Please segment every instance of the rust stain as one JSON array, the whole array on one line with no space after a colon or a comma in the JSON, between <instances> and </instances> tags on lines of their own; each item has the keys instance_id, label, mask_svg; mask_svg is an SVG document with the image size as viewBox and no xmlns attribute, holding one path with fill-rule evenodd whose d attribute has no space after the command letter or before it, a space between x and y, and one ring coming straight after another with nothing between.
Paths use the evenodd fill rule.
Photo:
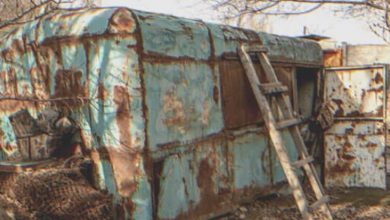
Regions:
<instances>
[{"instance_id":1,"label":"rust stain","mask_svg":"<svg viewBox=\"0 0 390 220\"><path fill-rule=\"evenodd\" d=\"M377 149L378 145L377 143L370 142L369 141L366 145L367 148L370 153L376 152L374 151Z\"/></svg>"},{"instance_id":2,"label":"rust stain","mask_svg":"<svg viewBox=\"0 0 390 220\"><path fill-rule=\"evenodd\" d=\"M220 103L219 102L219 91L217 86L214 86L213 91L213 99L216 104Z\"/></svg>"},{"instance_id":3,"label":"rust stain","mask_svg":"<svg viewBox=\"0 0 390 220\"><path fill-rule=\"evenodd\" d=\"M36 106L31 102L26 101L10 100L3 100L1 101L0 102L0 110L1 112L9 114L14 113L21 109L26 108L33 108Z\"/></svg>"},{"instance_id":4,"label":"rust stain","mask_svg":"<svg viewBox=\"0 0 390 220\"><path fill-rule=\"evenodd\" d=\"M341 160L342 159L349 161L352 161L356 159L356 156L352 155L353 151L353 145L351 143L347 142L345 142L341 151L340 149L338 152L338 156Z\"/></svg>"},{"instance_id":5,"label":"rust stain","mask_svg":"<svg viewBox=\"0 0 390 220\"><path fill-rule=\"evenodd\" d=\"M181 23L180 24L182 27L184 34L186 35L192 40L194 39L192 29L189 27Z\"/></svg>"},{"instance_id":6,"label":"rust stain","mask_svg":"<svg viewBox=\"0 0 390 220\"><path fill-rule=\"evenodd\" d=\"M83 85L82 87L81 82L82 72L78 70L59 70L56 72L55 79L55 91L54 93L55 97L71 97L84 96L83 91L84 93Z\"/></svg>"},{"instance_id":7,"label":"rust stain","mask_svg":"<svg viewBox=\"0 0 390 220\"><path fill-rule=\"evenodd\" d=\"M2 96L9 97L29 97L32 95L28 92L26 92L26 88L24 87L22 92L22 96L18 93L17 85L18 81L17 82L16 72L14 68L10 68L8 72L2 71L4 72L0 72L0 81L4 89L4 90L0 95ZM15 100L10 99L8 100L1 100L0 103L0 110L4 113L13 113L23 108L33 108L34 104L30 102L25 101Z\"/></svg>"},{"instance_id":8,"label":"rust stain","mask_svg":"<svg viewBox=\"0 0 390 220\"><path fill-rule=\"evenodd\" d=\"M39 47L35 44L31 44L31 48L34 55L35 61L37 66L36 68L32 68L30 74L31 76L31 80L35 79L37 81L33 83L39 84L40 91L37 92L44 93L45 94L38 94L45 98L48 98L50 93L50 70L49 63L43 55L42 55L47 48L43 47ZM36 92L35 94L36 96L40 98ZM36 89L35 88L33 85L33 89ZM46 54L47 56L47 51Z\"/></svg>"},{"instance_id":9,"label":"rust stain","mask_svg":"<svg viewBox=\"0 0 390 220\"><path fill-rule=\"evenodd\" d=\"M346 135L351 134L355 133L354 132L354 129L352 128L347 128L346 130L345 128L345 133Z\"/></svg>"},{"instance_id":10,"label":"rust stain","mask_svg":"<svg viewBox=\"0 0 390 220\"><path fill-rule=\"evenodd\" d=\"M15 53L20 55L26 52L25 48L24 47L23 41L19 39L14 39L12 42L11 48L15 51Z\"/></svg>"},{"instance_id":11,"label":"rust stain","mask_svg":"<svg viewBox=\"0 0 390 220\"><path fill-rule=\"evenodd\" d=\"M191 219L195 219L199 218L199 216L211 213L213 211L221 209L221 201L227 199L222 195L218 195L218 193L214 191L214 186L215 184L212 178L216 172L216 168L215 164L211 165L208 159L205 159L200 162L198 175L197 176L197 184L199 188L201 200L199 202L195 207L190 207L189 211L185 213L181 213L176 219L184 219L182 220ZM211 163L215 163L212 160Z\"/></svg>"},{"instance_id":12,"label":"rust stain","mask_svg":"<svg viewBox=\"0 0 390 220\"><path fill-rule=\"evenodd\" d=\"M29 91L29 86L27 84L23 84L25 85L22 85L22 95L21 93L22 97L27 97L31 96L31 93Z\"/></svg>"},{"instance_id":13,"label":"rust stain","mask_svg":"<svg viewBox=\"0 0 390 220\"><path fill-rule=\"evenodd\" d=\"M325 67L337 67L342 66L342 50L340 49L336 50L327 50L323 51L323 63Z\"/></svg>"},{"instance_id":14,"label":"rust stain","mask_svg":"<svg viewBox=\"0 0 390 220\"><path fill-rule=\"evenodd\" d=\"M207 101L208 100L204 101L203 106L203 110L202 114L201 119L203 125L208 125L209 123L209 106Z\"/></svg>"},{"instance_id":15,"label":"rust stain","mask_svg":"<svg viewBox=\"0 0 390 220\"><path fill-rule=\"evenodd\" d=\"M137 189L138 185L137 178L138 180L141 174L140 167L141 156L140 153L127 151L124 149L119 149L109 146L105 146L100 148L99 149L99 155L102 160L107 160L112 165L112 169L115 179L117 188L119 195L125 198L130 198Z\"/></svg>"},{"instance_id":16,"label":"rust stain","mask_svg":"<svg viewBox=\"0 0 390 220\"><path fill-rule=\"evenodd\" d=\"M111 19L109 26L109 28L110 32L115 33L132 33L134 28L135 28L135 22L130 11L126 9L118 9Z\"/></svg>"},{"instance_id":17,"label":"rust stain","mask_svg":"<svg viewBox=\"0 0 390 220\"><path fill-rule=\"evenodd\" d=\"M15 55L14 51L11 47L11 49L9 49L2 51L2 58L7 62L12 62L13 59L14 61Z\"/></svg>"},{"instance_id":18,"label":"rust stain","mask_svg":"<svg viewBox=\"0 0 390 220\"><path fill-rule=\"evenodd\" d=\"M134 203L128 198L122 198L119 204L117 204L115 208L116 208L116 215L117 213L116 219L123 220L121 219L126 219L126 213L133 213L136 207Z\"/></svg>"},{"instance_id":19,"label":"rust stain","mask_svg":"<svg viewBox=\"0 0 390 220\"><path fill-rule=\"evenodd\" d=\"M171 90L166 93L163 98L163 111L166 113L163 122L167 127L176 127L178 128L180 132L185 132L187 126L187 120L185 115L183 102L176 96L175 90Z\"/></svg>"},{"instance_id":20,"label":"rust stain","mask_svg":"<svg viewBox=\"0 0 390 220\"><path fill-rule=\"evenodd\" d=\"M363 114L356 110L357 111L353 111L345 115L347 117L358 117L363 115L367 115L368 114Z\"/></svg>"},{"instance_id":21,"label":"rust stain","mask_svg":"<svg viewBox=\"0 0 390 220\"><path fill-rule=\"evenodd\" d=\"M383 84L384 80L382 76L382 73L381 75L378 71L375 76L374 80L376 84Z\"/></svg>"},{"instance_id":22,"label":"rust stain","mask_svg":"<svg viewBox=\"0 0 390 220\"><path fill-rule=\"evenodd\" d=\"M82 84L81 81L82 76L82 72L78 70L59 70L56 72L55 79L55 89L53 97L58 98L76 98L70 100L65 100L60 103L56 103L56 104L60 104L62 103L67 106L77 106L82 104L82 101L78 100L78 96L79 98L86 97L86 90Z\"/></svg>"},{"instance_id":23,"label":"rust stain","mask_svg":"<svg viewBox=\"0 0 390 220\"><path fill-rule=\"evenodd\" d=\"M381 135L385 133L385 129L383 126L382 128L380 127L379 126L375 132L377 135Z\"/></svg>"},{"instance_id":24,"label":"rust stain","mask_svg":"<svg viewBox=\"0 0 390 220\"><path fill-rule=\"evenodd\" d=\"M353 146L350 143L346 142L342 147L342 149L338 149L337 152L338 159L336 164L331 167L327 169L327 174L331 177L344 176L348 176L356 171L352 168L352 166L356 157L351 154Z\"/></svg>"},{"instance_id":25,"label":"rust stain","mask_svg":"<svg viewBox=\"0 0 390 220\"><path fill-rule=\"evenodd\" d=\"M199 173L197 177L197 182L199 189L200 187L201 195L202 199L205 199L211 195L215 194L215 193L212 186L214 185L214 183L212 179L213 174L214 176L215 167L212 167L209 163L207 159L201 161L199 168ZM208 200L211 204L213 202L209 200Z\"/></svg>"},{"instance_id":26,"label":"rust stain","mask_svg":"<svg viewBox=\"0 0 390 220\"><path fill-rule=\"evenodd\" d=\"M104 101L107 99L108 95L109 95L107 90L105 89L104 84L105 83L99 82L98 87L98 98Z\"/></svg>"},{"instance_id":27,"label":"rust stain","mask_svg":"<svg viewBox=\"0 0 390 220\"><path fill-rule=\"evenodd\" d=\"M131 98L129 93L127 87L121 86L115 86L114 89L114 100L113 100L117 107L116 117L116 121L119 129L121 146L125 148L130 149L132 146L130 132L131 116L132 118L130 111L130 106Z\"/></svg>"},{"instance_id":28,"label":"rust stain","mask_svg":"<svg viewBox=\"0 0 390 220\"><path fill-rule=\"evenodd\" d=\"M366 140L366 135L362 134L359 134L357 135L359 140L364 141Z\"/></svg>"},{"instance_id":29,"label":"rust stain","mask_svg":"<svg viewBox=\"0 0 390 220\"><path fill-rule=\"evenodd\" d=\"M344 115L344 111L342 107L343 103L343 101L339 99L332 99L332 100L338 107L337 111L335 112L335 116L342 116Z\"/></svg>"},{"instance_id":30,"label":"rust stain","mask_svg":"<svg viewBox=\"0 0 390 220\"><path fill-rule=\"evenodd\" d=\"M349 175L354 173L355 171L352 167L352 163L348 162L349 161L344 161L340 160L336 165L331 167L327 172L327 175L331 177L344 176L349 176Z\"/></svg>"},{"instance_id":31,"label":"rust stain","mask_svg":"<svg viewBox=\"0 0 390 220\"><path fill-rule=\"evenodd\" d=\"M17 85L18 83L15 68L11 67L8 71L9 72L5 72L5 84L4 82L5 88L5 95L16 96L18 95L18 87Z\"/></svg>"},{"instance_id":32,"label":"rust stain","mask_svg":"<svg viewBox=\"0 0 390 220\"><path fill-rule=\"evenodd\" d=\"M49 95L48 84L47 80L49 80L47 76L40 71L40 69L36 67L32 67L30 71L31 80L34 96L40 99L45 99L49 98Z\"/></svg>"},{"instance_id":33,"label":"rust stain","mask_svg":"<svg viewBox=\"0 0 390 220\"><path fill-rule=\"evenodd\" d=\"M177 57L171 56L157 52L149 51L147 53L143 55L143 60L146 61L153 63L153 62L157 63L166 64L177 64L177 62L184 63L188 62L203 63L208 64L212 63L212 61L204 59L198 59L188 56L183 56Z\"/></svg>"}]
</instances>

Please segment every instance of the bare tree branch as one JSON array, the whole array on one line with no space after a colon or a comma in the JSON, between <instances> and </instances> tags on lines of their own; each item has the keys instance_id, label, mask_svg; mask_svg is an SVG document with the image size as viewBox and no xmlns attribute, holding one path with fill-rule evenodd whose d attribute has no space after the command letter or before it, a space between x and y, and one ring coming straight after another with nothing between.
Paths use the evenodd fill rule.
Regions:
<instances>
[{"instance_id":1,"label":"bare tree branch","mask_svg":"<svg viewBox=\"0 0 390 220\"><path fill-rule=\"evenodd\" d=\"M384 40L389 41L390 34L390 12L389 8L390 0L202 0L205 2L211 4L212 7L221 13L224 20L230 22L236 20L238 25L242 25L244 18L250 18L252 19L257 16L269 16L282 15L289 16L305 14L315 11L325 5L336 5L340 7L346 17L360 17L367 18L366 20L374 34L381 35Z\"/></svg>"},{"instance_id":2,"label":"bare tree branch","mask_svg":"<svg viewBox=\"0 0 390 220\"><path fill-rule=\"evenodd\" d=\"M314 11L318 9L322 6L323 6L323 3L320 3L312 7L305 10L299 11L297 11L293 12L295 11L287 12L289 11L283 12L282 13L284 15L293 15L306 14ZM264 12L265 15L280 15L281 13L282 12Z\"/></svg>"},{"instance_id":3,"label":"bare tree branch","mask_svg":"<svg viewBox=\"0 0 390 220\"><path fill-rule=\"evenodd\" d=\"M94 1L90 0L0 0L0 14L2 15L0 19L0 28L13 24L18 24L28 22L35 19L40 18L54 11L66 9L71 9L76 2L80 5L78 8L90 7L94 6Z\"/></svg>"}]
</instances>

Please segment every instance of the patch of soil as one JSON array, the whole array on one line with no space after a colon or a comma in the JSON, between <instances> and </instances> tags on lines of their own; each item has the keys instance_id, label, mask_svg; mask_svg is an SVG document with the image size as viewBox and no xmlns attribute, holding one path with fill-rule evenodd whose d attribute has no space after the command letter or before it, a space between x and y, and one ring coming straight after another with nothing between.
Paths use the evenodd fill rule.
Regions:
<instances>
[{"instance_id":1,"label":"patch of soil","mask_svg":"<svg viewBox=\"0 0 390 220\"><path fill-rule=\"evenodd\" d=\"M333 217L336 220L354 219L355 220L381 220L390 219L390 192L385 190L377 189L347 188L349 189L332 189L328 191L328 195L330 195L330 205ZM272 196L260 198L252 203L243 205L229 215L219 219L228 220L244 219L257 220L297 220L302 219L300 214L291 195L283 195L275 194ZM313 196L309 196L309 200L314 201ZM317 217L316 219L321 219L321 217Z\"/></svg>"}]
</instances>

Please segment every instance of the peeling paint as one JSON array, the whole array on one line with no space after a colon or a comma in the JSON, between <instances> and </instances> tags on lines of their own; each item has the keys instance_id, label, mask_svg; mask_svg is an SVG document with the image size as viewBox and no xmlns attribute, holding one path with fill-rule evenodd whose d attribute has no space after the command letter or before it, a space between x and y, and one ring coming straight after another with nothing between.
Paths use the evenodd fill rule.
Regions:
<instances>
[{"instance_id":1,"label":"peeling paint","mask_svg":"<svg viewBox=\"0 0 390 220\"><path fill-rule=\"evenodd\" d=\"M325 77L325 101L331 105L334 110L335 123L325 132L325 141L324 145L325 155L325 180L326 186L333 187L371 187L386 188L386 174L384 153L385 151L385 135L384 102L385 91L384 72L383 67L368 67L366 68L343 68L341 69L333 68L327 71Z\"/></svg>"},{"instance_id":2,"label":"peeling paint","mask_svg":"<svg viewBox=\"0 0 390 220\"><path fill-rule=\"evenodd\" d=\"M383 68L377 68L371 69L342 70L336 71L329 70L325 75L326 95L330 104L335 110L335 117L383 117L384 86L383 80L384 76Z\"/></svg>"}]
</instances>

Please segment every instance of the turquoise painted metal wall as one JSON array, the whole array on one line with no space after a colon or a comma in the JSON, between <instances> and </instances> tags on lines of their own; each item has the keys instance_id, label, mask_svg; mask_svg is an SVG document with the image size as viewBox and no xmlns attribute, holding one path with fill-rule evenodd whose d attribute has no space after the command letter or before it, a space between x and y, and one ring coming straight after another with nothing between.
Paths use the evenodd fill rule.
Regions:
<instances>
[{"instance_id":1,"label":"turquoise painted metal wall","mask_svg":"<svg viewBox=\"0 0 390 220\"><path fill-rule=\"evenodd\" d=\"M284 175L269 146L267 137L261 128L227 131L224 126L223 101L220 79L222 74L219 68L223 55L236 53L236 47L245 41L260 45L263 38L270 46L275 37L231 27L126 9L109 8L55 13L23 25L6 27L0 33L3 40L0 46L2 61L0 65L0 100L3 159L9 159L17 155L16 141L8 119L9 115L25 107L34 115L46 108L59 108L74 118L82 129L83 141L96 165L97 185L102 189L106 189L114 195L118 219L185 219L207 215L229 207L237 201L238 195L262 189L284 180ZM272 56L281 57L285 55L285 62L308 63L314 65L321 65L320 49L316 43L280 37L284 40L273 49ZM285 138L292 158L296 157L291 138L286 133ZM299 55L301 48L309 48L304 56Z\"/></svg>"}]
</instances>

